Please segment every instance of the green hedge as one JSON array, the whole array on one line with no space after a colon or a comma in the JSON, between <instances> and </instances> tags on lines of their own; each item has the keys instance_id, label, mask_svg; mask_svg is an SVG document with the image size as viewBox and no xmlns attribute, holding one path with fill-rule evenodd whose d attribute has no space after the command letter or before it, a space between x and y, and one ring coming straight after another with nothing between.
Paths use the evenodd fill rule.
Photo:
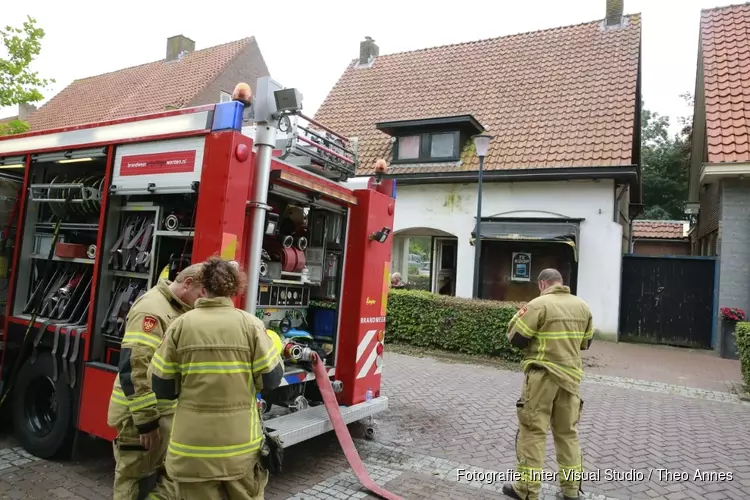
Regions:
<instances>
[{"instance_id":1,"label":"green hedge","mask_svg":"<svg viewBox=\"0 0 750 500\"><path fill-rule=\"evenodd\" d=\"M386 336L388 340L405 343L418 347L435 348L470 354L495 356L514 361L522 359L522 352L509 344L506 334L508 322L522 304L457 298L415 290L400 290L392 289L389 294L387 310Z\"/></svg>"},{"instance_id":2,"label":"green hedge","mask_svg":"<svg viewBox=\"0 0 750 500\"><path fill-rule=\"evenodd\" d=\"M735 331L736 339L736 343L741 364L741 368L745 386L747 390L750 390L750 322L741 322L737 324Z\"/></svg>"}]
</instances>

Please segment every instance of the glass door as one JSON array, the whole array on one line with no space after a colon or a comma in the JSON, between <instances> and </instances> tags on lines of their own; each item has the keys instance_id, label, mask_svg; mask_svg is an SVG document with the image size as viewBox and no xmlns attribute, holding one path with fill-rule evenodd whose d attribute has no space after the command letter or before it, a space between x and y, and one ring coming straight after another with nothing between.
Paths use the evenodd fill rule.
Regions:
<instances>
[{"instance_id":1,"label":"glass door","mask_svg":"<svg viewBox=\"0 0 750 500\"><path fill-rule=\"evenodd\" d=\"M457 244L457 239L453 238L434 238L433 268L432 277L432 293L455 296L456 282Z\"/></svg>"}]
</instances>

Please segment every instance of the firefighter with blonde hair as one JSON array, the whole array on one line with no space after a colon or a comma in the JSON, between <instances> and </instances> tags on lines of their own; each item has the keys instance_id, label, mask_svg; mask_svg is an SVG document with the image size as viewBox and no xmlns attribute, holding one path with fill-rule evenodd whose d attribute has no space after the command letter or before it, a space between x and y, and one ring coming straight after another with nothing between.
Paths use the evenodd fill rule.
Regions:
<instances>
[{"instance_id":1,"label":"firefighter with blonde hair","mask_svg":"<svg viewBox=\"0 0 750 500\"><path fill-rule=\"evenodd\" d=\"M176 497L174 485L164 473L164 463L174 407L174 401L159 401L152 390L148 370L154 352L162 340L164 334L175 319L193 308L195 301L204 294L200 280L202 264L194 264L179 272L174 281L159 280L157 284L134 302L127 316L125 332L122 340L119 361L119 372L112 391L108 413L108 424L118 431L113 446L116 463L114 489L114 500L141 500L147 498L171 499Z\"/></svg>"},{"instance_id":2,"label":"firefighter with blonde hair","mask_svg":"<svg viewBox=\"0 0 750 500\"><path fill-rule=\"evenodd\" d=\"M196 302L195 309L183 315L174 322L154 355L151 366L153 388L159 399L176 401L176 411L166 459L166 472L176 483L180 500L209 500L227 498L231 500L252 500L264 498L264 490L268 480L268 471L262 466L260 452L264 442L264 434L257 402L257 393L264 389L273 390L281 383L284 371L279 344L274 342L260 319L235 307L232 298L243 293L246 285L246 276L235 263L215 257L204 262L202 280L205 296Z\"/></svg>"}]
</instances>

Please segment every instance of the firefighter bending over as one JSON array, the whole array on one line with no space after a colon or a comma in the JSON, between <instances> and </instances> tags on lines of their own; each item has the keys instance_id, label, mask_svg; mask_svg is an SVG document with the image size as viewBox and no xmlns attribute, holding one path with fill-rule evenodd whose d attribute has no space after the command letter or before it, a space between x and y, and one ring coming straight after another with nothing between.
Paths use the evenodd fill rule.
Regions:
<instances>
[{"instance_id":1,"label":"firefighter bending over","mask_svg":"<svg viewBox=\"0 0 750 500\"><path fill-rule=\"evenodd\" d=\"M119 363L119 373L112 392L108 413L108 424L119 432L113 446L116 463L114 490L114 500L140 500L147 498L176 498L175 485L162 473L174 407L172 401L159 401L152 390L148 374L149 363L166 330L177 317L191 309L195 301L203 293L200 281L201 264L195 264L188 267L179 273L173 282L163 280L134 302L127 316L126 328L121 347Z\"/></svg>"},{"instance_id":2,"label":"firefighter bending over","mask_svg":"<svg viewBox=\"0 0 750 500\"><path fill-rule=\"evenodd\" d=\"M263 388L274 389L280 384L284 371L280 350L273 342L261 321L247 312L235 308L231 298L243 292L247 280L236 264L212 257L204 265L202 281L206 297L196 301L195 309L175 320L154 356L151 366L153 388L159 399L178 401L166 461L167 474L176 481L180 500L209 500L227 498L231 500L262 499L269 475L260 462L260 450L264 437L255 393Z\"/></svg>"},{"instance_id":3,"label":"firefighter bending over","mask_svg":"<svg viewBox=\"0 0 750 500\"><path fill-rule=\"evenodd\" d=\"M539 274L538 283L541 295L528 303L510 320L508 338L513 345L526 350L522 364L525 374L521 397L516 404L519 427L516 443L517 464L515 484L504 484L503 491L504 495L517 499L537 500L540 496L542 473L545 461L547 432L551 425L557 457L560 484L565 500L578 499L582 472L582 457L578 438L577 427L583 404L579 394L579 388L583 373L580 351L589 348L593 337L592 316L588 306L583 300L571 294L569 287L564 286L561 274L556 269L545 269Z\"/></svg>"}]
</instances>

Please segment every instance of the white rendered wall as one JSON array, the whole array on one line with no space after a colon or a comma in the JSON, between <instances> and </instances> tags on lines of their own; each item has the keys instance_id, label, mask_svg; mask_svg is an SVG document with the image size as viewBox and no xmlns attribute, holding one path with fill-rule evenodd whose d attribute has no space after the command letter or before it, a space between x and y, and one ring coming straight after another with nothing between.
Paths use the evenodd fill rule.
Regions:
<instances>
[{"instance_id":1,"label":"white rendered wall","mask_svg":"<svg viewBox=\"0 0 750 500\"><path fill-rule=\"evenodd\" d=\"M545 212L551 212L566 217L584 219L580 224L580 230L577 295L588 303L594 316L595 328L600 329L603 338L616 341L618 328L622 250L622 226L614 221L614 181L573 181L567 182L485 183L483 189L483 218L506 212L517 211L502 217L532 217L549 218L554 216ZM474 259L474 248L469 242L476 213L476 184L444 184L423 186L398 185L395 215L395 231L404 231L410 228L432 228L450 233L458 238L458 254L456 296L471 297Z\"/></svg>"}]
</instances>

